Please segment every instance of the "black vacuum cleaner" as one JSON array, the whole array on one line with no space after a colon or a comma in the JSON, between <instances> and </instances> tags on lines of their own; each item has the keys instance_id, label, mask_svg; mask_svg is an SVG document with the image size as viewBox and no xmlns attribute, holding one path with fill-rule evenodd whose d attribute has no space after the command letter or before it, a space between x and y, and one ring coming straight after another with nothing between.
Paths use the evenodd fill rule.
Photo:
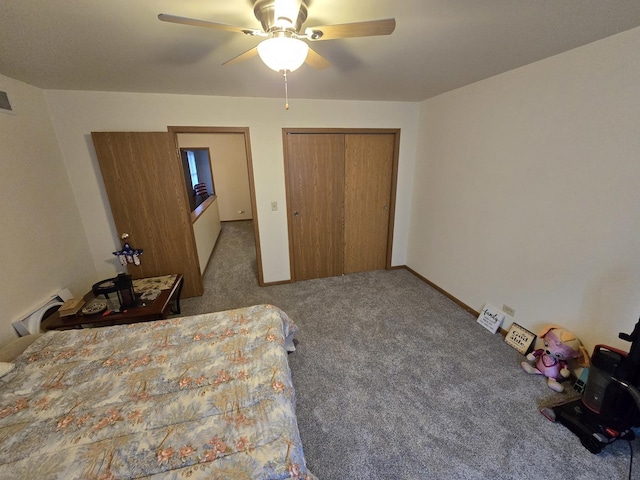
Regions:
<instances>
[{"instance_id":1,"label":"black vacuum cleaner","mask_svg":"<svg viewBox=\"0 0 640 480\"><path fill-rule=\"evenodd\" d=\"M583 446L596 455L607 445L619 439L631 440L636 438L632 428L640 426L640 349L640 319L631 334L620 333L619 338L632 343L628 353L613 347L602 345L595 346L591 361L586 388L582 398L552 407L540 409L541 413L550 420L559 422L578 436Z\"/></svg>"}]
</instances>

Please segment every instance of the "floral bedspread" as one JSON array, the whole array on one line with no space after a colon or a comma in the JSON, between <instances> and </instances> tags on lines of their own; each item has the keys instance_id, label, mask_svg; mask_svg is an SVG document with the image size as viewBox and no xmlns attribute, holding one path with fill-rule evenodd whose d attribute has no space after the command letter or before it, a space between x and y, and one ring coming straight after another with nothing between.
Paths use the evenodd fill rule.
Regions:
<instances>
[{"instance_id":1,"label":"floral bedspread","mask_svg":"<svg viewBox=\"0 0 640 480\"><path fill-rule=\"evenodd\" d=\"M243 309L151 322L92 329L49 332L34 343L16 361L16 368L0 380L0 479L123 479L140 478L167 479L196 478L219 479L313 479L307 471L295 416L295 400L284 340L298 329L282 310L270 305L260 305Z\"/></svg>"}]
</instances>

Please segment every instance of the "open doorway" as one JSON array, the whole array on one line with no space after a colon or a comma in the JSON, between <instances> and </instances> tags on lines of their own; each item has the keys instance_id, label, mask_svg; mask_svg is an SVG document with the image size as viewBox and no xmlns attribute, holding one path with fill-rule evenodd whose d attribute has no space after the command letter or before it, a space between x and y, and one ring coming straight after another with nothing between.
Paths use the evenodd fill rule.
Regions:
<instances>
[{"instance_id":1,"label":"open doorway","mask_svg":"<svg viewBox=\"0 0 640 480\"><path fill-rule=\"evenodd\" d=\"M208 150L216 198L223 233L234 235L237 231L251 232L255 246L255 256L253 260L259 286L264 286L262 271L255 193L249 133L249 129L242 127L189 127L171 126L167 129L176 135L177 146L182 150ZM244 225L241 229L236 227ZM240 256L237 261L242 261Z\"/></svg>"}]
</instances>

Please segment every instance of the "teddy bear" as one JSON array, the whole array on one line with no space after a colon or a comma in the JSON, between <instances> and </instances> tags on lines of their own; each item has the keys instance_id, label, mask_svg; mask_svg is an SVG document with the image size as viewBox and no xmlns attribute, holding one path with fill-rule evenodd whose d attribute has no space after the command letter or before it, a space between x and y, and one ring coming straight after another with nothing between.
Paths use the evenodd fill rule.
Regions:
<instances>
[{"instance_id":1,"label":"teddy bear","mask_svg":"<svg viewBox=\"0 0 640 480\"><path fill-rule=\"evenodd\" d=\"M543 375L547 378L548 387L557 392L563 392L564 388L559 381L570 377L569 362L575 359L579 366L585 367L589 365L589 357L588 353L579 340L573 333L559 326L548 326L540 332L539 338L545 346L535 350L527 355L527 361L521 362L521 366L525 372L530 374Z\"/></svg>"}]
</instances>

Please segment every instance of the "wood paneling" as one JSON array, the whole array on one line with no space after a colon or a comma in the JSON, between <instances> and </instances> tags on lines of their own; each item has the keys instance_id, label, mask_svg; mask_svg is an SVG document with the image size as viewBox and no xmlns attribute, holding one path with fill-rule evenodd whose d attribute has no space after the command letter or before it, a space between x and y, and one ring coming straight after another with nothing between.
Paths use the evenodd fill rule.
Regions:
<instances>
[{"instance_id":1,"label":"wood paneling","mask_svg":"<svg viewBox=\"0 0 640 480\"><path fill-rule=\"evenodd\" d=\"M347 134L345 138L345 195L344 214L345 218L344 243L344 273L351 273L384 269L387 262L387 247L395 135L391 134Z\"/></svg>"},{"instance_id":2,"label":"wood paneling","mask_svg":"<svg viewBox=\"0 0 640 480\"><path fill-rule=\"evenodd\" d=\"M140 266L131 265L128 269L133 278L139 278L181 272L184 276L183 296L188 297L203 294L203 288L181 163L178 157L173 133L157 132L93 132L92 136L118 234L129 233L132 247L144 249Z\"/></svg>"},{"instance_id":3,"label":"wood paneling","mask_svg":"<svg viewBox=\"0 0 640 480\"><path fill-rule=\"evenodd\" d=\"M293 276L295 280L301 280L339 275L343 273L343 214L344 192L344 136L332 134L315 135L299 134L287 135L287 178L289 201L289 223L291 227L292 243Z\"/></svg>"}]
</instances>

